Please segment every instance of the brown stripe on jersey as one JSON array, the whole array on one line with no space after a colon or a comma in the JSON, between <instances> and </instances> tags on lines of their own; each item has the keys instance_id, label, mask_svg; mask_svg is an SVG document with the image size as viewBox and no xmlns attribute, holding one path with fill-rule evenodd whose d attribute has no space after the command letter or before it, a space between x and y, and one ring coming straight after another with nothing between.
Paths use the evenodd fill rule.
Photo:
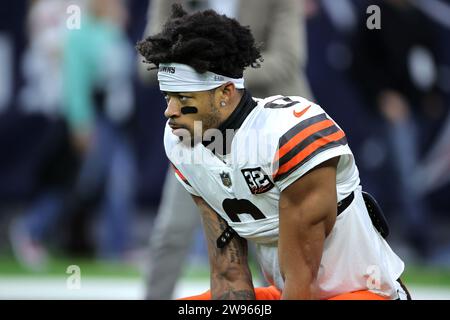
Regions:
<instances>
[{"instance_id":1,"label":"brown stripe on jersey","mask_svg":"<svg viewBox=\"0 0 450 320\"><path fill-rule=\"evenodd\" d=\"M340 130L326 137L320 138L312 143L304 149L289 161L283 165L279 167L274 176L274 181L278 181L283 179L293 172L312 158L318 154L322 152L331 148L347 144L347 140L343 131Z\"/></svg>"},{"instance_id":2,"label":"brown stripe on jersey","mask_svg":"<svg viewBox=\"0 0 450 320\"><path fill-rule=\"evenodd\" d=\"M316 132L303 139L297 144L294 146L278 160L278 167L281 167L287 163L298 154L312 143L317 140L324 137L328 136L340 130L335 124L330 126Z\"/></svg>"}]
</instances>

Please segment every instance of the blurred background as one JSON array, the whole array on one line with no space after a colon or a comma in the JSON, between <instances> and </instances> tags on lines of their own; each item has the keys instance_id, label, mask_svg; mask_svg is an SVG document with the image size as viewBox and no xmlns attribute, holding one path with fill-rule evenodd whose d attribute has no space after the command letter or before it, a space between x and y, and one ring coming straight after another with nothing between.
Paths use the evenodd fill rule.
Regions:
<instances>
[{"instance_id":1,"label":"blurred background","mask_svg":"<svg viewBox=\"0 0 450 320\"><path fill-rule=\"evenodd\" d=\"M149 290L145 278L153 261L148 248L159 207L168 164L163 147L164 110L165 102L155 82L145 82L139 75L139 59L133 46L141 39L151 16L151 0L90 0L78 1L56 0L16 0L0 4L0 299L143 299ZM359 167L363 188L374 195L383 208L390 224L389 243L406 263L404 281L411 289L413 298L450 300L450 0L297 0L302 9L305 35L301 46L306 53L305 68L297 71L307 79L313 97L339 124L345 131ZM174 297L200 293L209 287L207 256L200 225L191 241L173 292ZM69 266L79 266L82 287L75 288L68 285L75 274ZM259 280L256 264L252 262L255 277ZM188 1L195 6L207 1ZM377 7L381 16L377 21Z\"/></svg>"}]
</instances>

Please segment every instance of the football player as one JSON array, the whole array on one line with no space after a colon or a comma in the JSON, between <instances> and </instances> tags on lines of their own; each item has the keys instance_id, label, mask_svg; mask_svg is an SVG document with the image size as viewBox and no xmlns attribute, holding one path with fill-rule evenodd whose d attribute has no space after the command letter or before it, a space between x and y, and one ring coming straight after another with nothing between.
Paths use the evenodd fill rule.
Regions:
<instances>
[{"instance_id":1,"label":"football player","mask_svg":"<svg viewBox=\"0 0 450 320\"><path fill-rule=\"evenodd\" d=\"M235 20L210 10L188 14L178 5L174 5L171 16L161 32L138 43L137 48L146 61L158 68L159 87L167 99L167 108L164 113L168 120L165 130L164 143L167 155L181 184L190 192L200 209L208 246L211 274L211 287L209 291L192 299L403 299L409 295L399 279L405 265L383 238L387 232L383 217L374 200L363 193L356 164L344 132L319 105L301 97L291 96L253 97L245 87L243 72L248 67L258 67L263 60L249 28L241 25ZM259 263L267 280L273 286L266 288L254 288L247 260L247 240L256 243Z\"/></svg>"}]
</instances>

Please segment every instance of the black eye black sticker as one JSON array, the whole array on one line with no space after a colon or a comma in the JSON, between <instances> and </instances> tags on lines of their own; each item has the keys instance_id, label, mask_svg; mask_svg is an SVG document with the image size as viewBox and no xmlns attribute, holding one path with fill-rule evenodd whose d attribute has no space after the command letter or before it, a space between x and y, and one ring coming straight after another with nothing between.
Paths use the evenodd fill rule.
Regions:
<instances>
[{"instance_id":1,"label":"black eye black sticker","mask_svg":"<svg viewBox=\"0 0 450 320\"><path fill-rule=\"evenodd\" d=\"M193 114L198 113L198 109L196 107L192 106L186 106L181 108L181 113L184 114L191 114L191 113Z\"/></svg>"}]
</instances>

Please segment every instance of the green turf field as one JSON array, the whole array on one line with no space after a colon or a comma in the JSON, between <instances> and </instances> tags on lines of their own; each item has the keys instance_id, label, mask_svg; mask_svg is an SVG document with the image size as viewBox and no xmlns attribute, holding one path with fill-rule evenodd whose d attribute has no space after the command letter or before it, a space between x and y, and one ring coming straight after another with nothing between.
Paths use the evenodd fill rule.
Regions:
<instances>
[{"instance_id":1,"label":"green turf field","mask_svg":"<svg viewBox=\"0 0 450 320\"><path fill-rule=\"evenodd\" d=\"M50 260L47 269L39 272L28 270L22 266L11 256L0 256L0 300L31 299L46 300L73 299L94 300L101 299L109 300L124 299L141 300L145 295L144 266L143 262L131 264L104 262L86 258L54 257ZM412 266L407 264L407 268L402 278L410 291L414 299L429 299L446 300L450 299L450 268L432 268L421 266ZM174 293L174 298L190 296L201 293L209 288L209 269L206 263L202 264L197 263L188 264L185 268ZM72 275L65 272L70 265L77 265L81 271L80 278L82 285L80 290L73 290L67 287L67 282ZM258 272L254 263L251 267L255 283L259 287Z\"/></svg>"},{"instance_id":2,"label":"green turf field","mask_svg":"<svg viewBox=\"0 0 450 320\"><path fill-rule=\"evenodd\" d=\"M49 261L48 267L44 270L39 272L28 270L21 265L11 256L0 256L0 276L4 277L9 275L14 276L20 275L39 276L39 275L52 276L65 275L68 266L73 265L79 266L83 276L104 277L138 278L142 276L144 267L136 264L115 263L111 262L98 261L86 258L54 257ZM446 287L450 287L450 268L433 268L425 266L416 266L408 265L402 278L406 283ZM207 265L192 264L187 266L182 276L191 279L203 279L208 277L209 269ZM256 265L252 265L253 274L258 274Z\"/></svg>"}]
</instances>

